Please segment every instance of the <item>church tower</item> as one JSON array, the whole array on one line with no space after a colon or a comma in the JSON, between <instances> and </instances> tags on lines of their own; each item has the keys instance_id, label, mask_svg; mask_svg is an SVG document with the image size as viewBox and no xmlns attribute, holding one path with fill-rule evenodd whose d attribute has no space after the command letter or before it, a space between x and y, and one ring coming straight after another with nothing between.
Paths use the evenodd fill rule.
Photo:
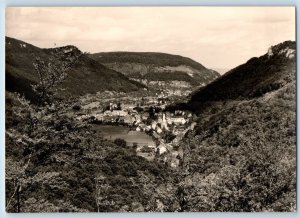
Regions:
<instances>
[{"instance_id":1,"label":"church tower","mask_svg":"<svg viewBox=\"0 0 300 218\"><path fill-rule=\"evenodd\" d=\"M166 117L165 113L163 113L162 118L162 126L161 124L162 129L168 130L167 121L166 122Z\"/></svg>"}]
</instances>

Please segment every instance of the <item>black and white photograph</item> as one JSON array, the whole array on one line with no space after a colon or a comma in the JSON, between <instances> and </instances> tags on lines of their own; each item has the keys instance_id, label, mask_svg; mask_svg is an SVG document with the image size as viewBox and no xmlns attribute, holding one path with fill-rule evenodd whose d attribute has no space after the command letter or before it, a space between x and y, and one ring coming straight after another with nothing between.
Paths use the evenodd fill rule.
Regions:
<instances>
[{"instance_id":1,"label":"black and white photograph","mask_svg":"<svg viewBox=\"0 0 300 218\"><path fill-rule=\"evenodd\" d=\"M159 6L99 7L7 7L5 13L5 209L7 213L32 213L73 212L77 213L124 212L296 212L296 36L296 8L292 6L211 7L199 6Z\"/></svg>"}]
</instances>

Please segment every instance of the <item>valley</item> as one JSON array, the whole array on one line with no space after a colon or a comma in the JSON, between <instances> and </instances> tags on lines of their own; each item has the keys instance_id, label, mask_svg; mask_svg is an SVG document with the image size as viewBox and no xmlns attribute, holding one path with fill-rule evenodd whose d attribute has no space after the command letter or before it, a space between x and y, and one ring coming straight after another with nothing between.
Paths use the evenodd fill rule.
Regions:
<instances>
[{"instance_id":1,"label":"valley","mask_svg":"<svg viewBox=\"0 0 300 218\"><path fill-rule=\"evenodd\" d=\"M13 212L21 209L28 212L45 211L71 211L75 212L98 211L178 211L295 211L296 165L296 46L295 42L287 41L273 46L262 56L252 58L221 76L216 72L186 57L162 53L146 52L115 52L88 54L82 52L73 45L49 49L42 49L21 41L6 37L6 172L7 194L12 200L7 203L7 210ZM12 204L16 192L25 196L20 203ZM21 192L16 184L23 188ZM36 208L37 201L41 208Z\"/></svg>"}]
</instances>

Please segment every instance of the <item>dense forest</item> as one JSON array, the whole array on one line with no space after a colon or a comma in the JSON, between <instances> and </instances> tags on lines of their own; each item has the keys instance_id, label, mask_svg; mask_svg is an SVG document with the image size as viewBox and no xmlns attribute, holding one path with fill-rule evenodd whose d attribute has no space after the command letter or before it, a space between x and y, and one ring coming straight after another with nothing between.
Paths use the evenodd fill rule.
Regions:
<instances>
[{"instance_id":1,"label":"dense forest","mask_svg":"<svg viewBox=\"0 0 300 218\"><path fill-rule=\"evenodd\" d=\"M295 42L287 41L270 48L268 53L258 58L254 58L232 70L219 79L195 93L188 104L189 108L197 112L199 116L196 130L187 137L184 142L187 160L185 164L189 174L188 178L191 183L189 194L193 196L188 204L190 210L201 211L295 211L296 207L296 79Z\"/></svg>"}]
</instances>

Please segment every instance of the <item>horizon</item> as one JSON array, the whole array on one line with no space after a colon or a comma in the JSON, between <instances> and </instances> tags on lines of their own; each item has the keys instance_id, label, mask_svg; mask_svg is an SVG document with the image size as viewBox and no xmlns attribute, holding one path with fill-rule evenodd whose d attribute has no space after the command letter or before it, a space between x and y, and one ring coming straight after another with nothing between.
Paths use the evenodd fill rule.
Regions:
<instances>
[{"instance_id":1,"label":"horizon","mask_svg":"<svg viewBox=\"0 0 300 218\"><path fill-rule=\"evenodd\" d=\"M128 7L124 8L118 7L65 7L61 8L55 7L51 8L41 7L37 8L27 7L8 7L6 11L6 36L11 37L42 48L49 48L74 45L83 52L95 53L104 52L157 52L183 56L191 59L210 69L231 69L245 62L253 57L258 57L266 53L269 47L288 40L295 41L295 7L289 7L160 7Z\"/></svg>"}]
</instances>

